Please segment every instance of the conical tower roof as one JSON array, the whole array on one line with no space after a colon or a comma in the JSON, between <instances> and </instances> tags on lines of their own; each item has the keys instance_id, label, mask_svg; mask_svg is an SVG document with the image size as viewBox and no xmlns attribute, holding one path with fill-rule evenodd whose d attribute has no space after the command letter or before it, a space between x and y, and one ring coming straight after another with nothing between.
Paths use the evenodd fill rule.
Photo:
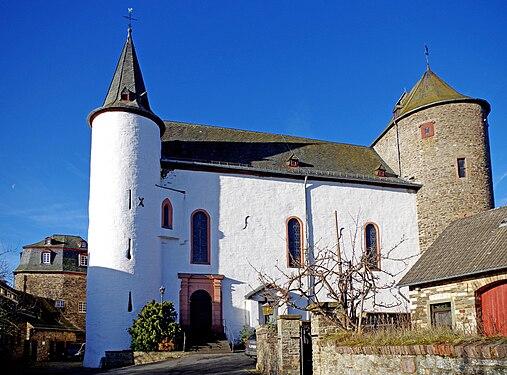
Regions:
<instances>
[{"instance_id":1,"label":"conical tower roof","mask_svg":"<svg viewBox=\"0 0 507 375\"><path fill-rule=\"evenodd\" d=\"M401 116L406 113L429 104L445 101L459 99L465 99L469 97L459 93L446 83L428 68L421 78L407 95L401 102L401 107L398 116Z\"/></svg>"},{"instance_id":2,"label":"conical tower roof","mask_svg":"<svg viewBox=\"0 0 507 375\"><path fill-rule=\"evenodd\" d=\"M149 104L148 97L131 34L131 29L129 29L127 39L124 46L119 60L110 86L102 107L91 112L88 117L88 122L91 126L94 117L103 112L108 111L125 111L140 114L147 117L156 122L160 129L162 135L165 129L163 121L156 115L152 111Z\"/></svg>"},{"instance_id":3,"label":"conical tower roof","mask_svg":"<svg viewBox=\"0 0 507 375\"><path fill-rule=\"evenodd\" d=\"M490 104L485 100L466 96L459 93L450 86L434 73L429 67L408 94L404 93L397 103L395 114L391 119L385 130L372 142L373 147L395 123L403 118L408 116L415 112L430 107L455 102L463 102L476 103L481 105L487 116L490 111Z\"/></svg>"}]
</instances>

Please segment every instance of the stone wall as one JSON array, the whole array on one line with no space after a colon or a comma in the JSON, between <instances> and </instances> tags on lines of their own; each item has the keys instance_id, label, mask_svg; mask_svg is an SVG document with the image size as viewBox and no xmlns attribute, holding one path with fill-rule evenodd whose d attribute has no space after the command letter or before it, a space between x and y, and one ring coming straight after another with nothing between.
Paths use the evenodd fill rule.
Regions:
<instances>
[{"instance_id":1,"label":"stone wall","mask_svg":"<svg viewBox=\"0 0 507 375\"><path fill-rule=\"evenodd\" d=\"M264 374L278 374L279 368L279 343L278 332L272 327L265 325L256 328L257 352L257 370Z\"/></svg>"},{"instance_id":2,"label":"stone wall","mask_svg":"<svg viewBox=\"0 0 507 375\"><path fill-rule=\"evenodd\" d=\"M475 343L464 345L451 345L443 344L399 346L340 346L329 336L339 332L339 328L315 313L312 317L312 323L313 375L354 375L358 374L381 375L416 374L507 374L507 342L504 338L487 344Z\"/></svg>"},{"instance_id":3,"label":"stone wall","mask_svg":"<svg viewBox=\"0 0 507 375\"><path fill-rule=\"evenodd\" d=\"M472 344L467 346L463 345L428 345L369 347L344 347L338 346L331 339L321 345L319 366L314 362L313 375L345 375L368 374L373 375L422 374L426 375L435 374L507 374L507 344L489 345Z\"/></svg>"},{"instance_id":4,"label":"stone wall","mask_svg":"<svg viewBox=\"0 0 507 375\"><path fill-rule=\"evenodd\" d=\"M86 327L86 312L79 312L79 302L86 302L86 274L62 273L17 273L15 276L15 289L23 291L30 294L55 300L61 300L65 301L65 306L62 310L63 316L79 328L85 331Z\"/></svg>"},{"instance_id":5,"label":"stone wall","mask_svg":"<svg viewBox=\"0 0 507 375\"><path fill-rule=\"evenodd\" d=\"M507 274L499 273L485 277L470 279L464 279L457 281L445 283L439 283L439 285L420 288L412 288L409 292L411 307L412 322L416 327L425 328L431 326L430 304L435 303L451 302L453 327L473 334L477 333L478 329L475 292L482 287L494 282L507 279Z\"/></svg>"},{"instance_id":6,"label":"stone wall","mask_svg":"<svg viewBox=\"0 0 507 375\"><path fill-rule=\"evenodd\" d=\"M398 172L402 178L423 185L417 195L417 202L420 248L423 253L437 237L453 220L494 207L487 117L482 107L475 103L446 103L421 110L400 119L397 126L392 127L375 143L374 148L392 169ZM465 158L467 175L464 179L457 176L457 158ZM423 139L421 135L421 125L432 122L434 126L434 135ZM398 161L397 137L399 137L400 164ZM398 168L401 163L401 172Z\"/></svg>"},{"instance_id":7,"label":"stone wall","mask_svg":"<svg viewBox=\"0 0 507 375\"><path fill-rule=\"evenodd\" d=\"M35 329L30 341L36 343L36 354L32 353L30 356L35 362L52 360L62 353L56 353L56 347L55 345L58 341L67 343L76 342L78 338L75 332L71 332L44 330L39 330L41 331ZM31 349L29 350L35 349L35 345L33 348L30 344Z\"/></svg>"}]
</instances>

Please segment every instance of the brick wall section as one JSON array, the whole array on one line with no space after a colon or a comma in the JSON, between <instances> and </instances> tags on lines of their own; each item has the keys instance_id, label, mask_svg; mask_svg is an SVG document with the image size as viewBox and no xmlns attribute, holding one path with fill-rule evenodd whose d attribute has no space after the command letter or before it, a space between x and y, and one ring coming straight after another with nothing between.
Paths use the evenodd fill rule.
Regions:
<instances>
[{"instance_id":1,"label":"brick wall section","mask_svg":"<svg viewBox=\"0 0 507 375\"><path fill-rule=\"evenodd\" d=\"M49 298L55 300L61 300L65 301L65 307L63 310L63 316L83 331L86 329L86 313L78 312L79 302L86 302L86 274L56 273L30 273L18 273L15 275L14 288L38 296Z\"/></svg>"},{"instance_id":2,"label":"brick wall section","mask_svg":"<svg viewBox=\"0 0 507 375\"><path fill-rule=\"evenodd\" d=\"M418 221L421 252L424 252L445 228L451 222L457 218L489 209L494 207L492 184L492 176L489 145L488 126L485 113L480 105L475 103L446 103L421 110L399 120L398 127L401 167L401 177L410 181L424 185L417 194ZM396 126L392 126L373 147L392 169L399 172L396 133ZM434 122L434 136L422 139L420 126L429 121ZM457 158L466 158L467 166L467 178L457 178Z\"/></svg>"},{"instance_id":3,"label":"brick wall section","mask_svg":"<svg viewBox=\"0 0 507 375\"><path fill-rule=\"evenodd\" d=\"M263 374L267 374L272 375L279 374L279 343L278 332L268 326L264 325L256 328L257 350L257 370Z\"/></svg>"},{"instance_id":4,"label":"brick wall section","mask_svg":"<svg viewBox=\"0 0 507 375\"><path fill-rule=\"evenodd\" d=\"M409 292L412 321L415 326L425 328L431 326L430 311L430 303L447 302L451 302L452 313L454 326L458 329L474 334L477 333L477 323L476 300L475 292L480 288L494 282L507 279L507 274L498 273L498 274L470 279L465 279L444 283L434 286L412 288Z\"/></svg>"}]
</instances>

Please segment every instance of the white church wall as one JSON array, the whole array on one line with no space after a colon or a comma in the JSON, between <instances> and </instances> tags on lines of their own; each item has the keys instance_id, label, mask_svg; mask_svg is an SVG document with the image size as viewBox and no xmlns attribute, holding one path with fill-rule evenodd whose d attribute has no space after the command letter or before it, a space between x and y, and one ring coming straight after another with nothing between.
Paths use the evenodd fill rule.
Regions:
<instances>
[{"instance_id":1,"label":"white church wall","mask_svg":"<svg viewBox=\"0 0 507 375\"><path fill-rule=\"evenodd\" d=\"M185 191L182 208L183 214L174 212L175 218L180 215L182 221L174 221L174 226L180 226L182 234L180 240L163 241L163 283L171 288L165 295L174 302L179 311L179 280L176 273L223 274L222 291L223 316L229 329L238 332L244 324L251 325L258 321L258 306L250 306L249 319L245 318L245 295L259 286L258 271L280 278L277 266L287 271L286 236L286 222L289 217L296 216L304 223L302 231L306 231L305 196L307 201L310 239L316 246L336 246L336 234L334 220L334 210L338 211L340 227L344 227L344 251L349 248L348 232L356 227L353 219L358 218L360 226L370 221L376 223L380 229L381 247L388 249L404 236L408 239L398 248L400 253L418 253L415 193L406 190L354 184L308 181L306 191L303 180L261 177L180 170L175 170L163 182L164 186ZM211 265L190 265L190 214L197 209L207 210L211 220ZM360 243L362 239L362 226L358 234Z\"/></svg>"}]
</instances>

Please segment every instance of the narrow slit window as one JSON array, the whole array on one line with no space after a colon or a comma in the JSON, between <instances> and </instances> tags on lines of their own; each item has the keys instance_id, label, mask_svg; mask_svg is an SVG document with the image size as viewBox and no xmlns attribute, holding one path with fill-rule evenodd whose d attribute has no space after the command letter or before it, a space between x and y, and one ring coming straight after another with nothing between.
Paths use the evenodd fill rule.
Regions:
<instances>
[{"instance_id":1,"label":"narrow slit window","mask_svg":"<svg viewBox=\"0 0 507 375\"><path fill-rule=\"evenodd\" d=\"M458 158L457 161L457 170L458 176L459 178L463 178L467 177L466 159L464 158Z\"/></svg>"},{"instance_id":2,"label":"narrow slit window","mask_svg":"<svg viewBox=\"0 0 507 375\"><path fill-rule=\"evenodd\" d=\"M128 209L130 210L132 207L132 192L130 188L128 191Z\"/></svg>"},{"instance_id":3,"label":"narrow slit window","mask_svg":"<svg viewBox=\"0 0 507 375\"><path fill-rule=\"evenodd\" d=\"M132 312L133 308L132 303L132 298L131 291L129 291L128 300L128 306L127 308L128 312Z\"/></svg>"},{"instance_id":4,"label":"narrow slit window","mask_svg":"<svg viewBox=\"0 0 507 375\"><path fill-rule=\"evenodd\" d=\"M130 260L132 257L132 241L129 237L128 242L128 244L126 257Z\"/></svg>"}]
</instances>

